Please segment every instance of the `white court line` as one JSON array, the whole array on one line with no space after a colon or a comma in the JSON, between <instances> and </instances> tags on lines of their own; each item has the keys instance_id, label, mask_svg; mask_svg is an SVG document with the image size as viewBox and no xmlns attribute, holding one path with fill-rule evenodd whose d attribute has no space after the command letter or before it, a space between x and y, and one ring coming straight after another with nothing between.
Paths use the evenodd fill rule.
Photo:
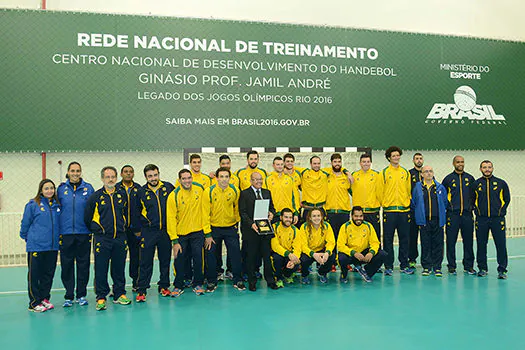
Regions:
<instances>
[{"instance_id":1,"label":"white court line","mask_svg":"<svg viewBox=\"0 0 525 350\"><path fill-rule=\"evenodd\" d=\"M26 294L29 292L26 290L24 291L8 291L0 292L0 295L19 294ZM65 288L59 288L55 289L52 289L51 292L54 292L65 291ZM91 286L88 286L87 288L88 290L92 290L95 289ZM126 287L132 287L132 285L131 284L127 284Z\"/></svg>"},{"instance_id":2,"label":"white court line","mask_svg":"<svg viewBox=\"0 0 525 350\"><path fill-rule=\"evenodd\" d=\"M0 292L0 295L9 295L14 294L12 295L21 294L28 294L27 290L23 290L25 291L10 291ZM508 259L516 259L525 258L525 255L516 255L512 256L509 256ZM52 289L51 292L65 291L65 289L63 288L60 288L56 289ZM496 258L489 258L486 260L491 261L496 261ZM94 288L92 287L87 287L87 289L91 290ZM131 287L131 284L127 284L126 287ZM461 262L463 260L457 260L457 262Z\"/></svg>"}]
</instances>

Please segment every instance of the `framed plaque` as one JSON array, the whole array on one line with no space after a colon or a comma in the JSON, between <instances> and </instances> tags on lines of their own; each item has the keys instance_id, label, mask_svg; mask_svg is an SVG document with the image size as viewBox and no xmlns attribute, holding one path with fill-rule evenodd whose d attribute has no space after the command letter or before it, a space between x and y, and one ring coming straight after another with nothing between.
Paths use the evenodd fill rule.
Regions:
<instances>
[{"instance_id":1,"label":"framed plaque","mask_svg":"<svg viewBox=\"0 0 525 350\"><path fill-rule=\"evenodd\" d=\"M258 200L255 200L254 217L253 219L255 224L257 225L259 231L259 235L266 235L273 234L273 227L268 217L270 201L269 199L262 199Z\"/></svg>"}]
</instances>

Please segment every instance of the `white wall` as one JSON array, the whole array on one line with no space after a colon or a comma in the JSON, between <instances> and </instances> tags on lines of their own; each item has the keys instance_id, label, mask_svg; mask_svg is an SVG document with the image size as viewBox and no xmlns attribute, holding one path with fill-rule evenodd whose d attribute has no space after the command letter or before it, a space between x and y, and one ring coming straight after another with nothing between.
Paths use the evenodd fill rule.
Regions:
<instances>
[{"instance_id":1,"label":"white wall","mask_svg":"<svg viewBox=\"0 0 525 350\"><path fill-rule=\"evenodd\" d=\"M520 41L525 41L525 22L522 17L525 12L525 1L521 0L386 0L327 0L323 1L285 0L268 0L264 1L244 0L193 0L189 1L163 0L46 0L48 10L136 14L242 20L294 23L362 28L482 37ZM42 0L0 0L0 7L17 8L39 8Z\"/></svg>"},{"instance_id":2,"label":"white wall","mask_svg":"<svg viewBox=\"0 0 525 350\"><path fill-rule=\"evenodd\" d=\"M181 152L147 152L141 153L119 152L109 152L105 153L47 153L47 177L52 179L57 185L64 180L68 162L77 161L82 164L84 179L89 182L97 189L102 187L99 170L106 165L114 165L119 171L124 164L132 164L135 169L135 180L141 184L145 182L142 172L143 167L150 162L158 165L161 171L161 178L174 183L178 172L183 166L183 156ZM457 154L464 156L466 164L465 170L470 173L476 178L480 177L479 165L482 160L488 159L493 161L495 169L494 175L505 179L508 183L513 196L520 195L525 196L525 183L522 179L522 169L525 169L525 151L512 151L508 152L494 151L422 151L426 165L433 166L437 180L440 181L453 170L451 163L453 157ZM41 159L40 154L0 153L0 169L4 174L4 180L0 181L0 212L21 212L28 200L35 195L41 176ZM373 151L373 169L380 170L388 165L384 155L384 151ZM216 170L218 154L211 156L203 156L203 172L208 173ZM405 150L402 159L402 165L408 169L413 167L412 156L416 151ZM274 154L261 156L261 166L268 171L272 171L271 164ZM232 165L234 169L245 166L245 158L243 154L233 159ZM357 170L356 160L347 158L347 162L343 158L343 164L350 170ZM307 167L309 156L297 157L299 166ZM323 166L330 166L327 156L323 160ZM62 161L62 166L57 162Z\"/></svg>"}]
</instances>

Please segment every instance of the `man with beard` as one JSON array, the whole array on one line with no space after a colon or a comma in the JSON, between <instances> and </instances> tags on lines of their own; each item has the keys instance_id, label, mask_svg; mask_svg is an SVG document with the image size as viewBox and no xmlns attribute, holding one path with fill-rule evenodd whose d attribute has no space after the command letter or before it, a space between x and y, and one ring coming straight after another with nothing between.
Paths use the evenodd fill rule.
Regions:
<instances>
[{"instance_id":1,"label":"man with beard","mask_svg":"<svg viewBox=\"0 0 525 350\"><path fill-rule=\"evenodd\" d=\"M259 160L259 155L257 151L253 150L247 153L247 167L239 169L235 174L239 179L240 183L240 190L242 191L251 187L251 174L257 173L261 175L262 179L261 185L264 184L264 181L267 176L267 173L264 169L258 168ZM243 240L242 248L241 252L243 261L243 274L248 274L247 266L246 262L247 254L246 248ZM257 278L263 278L259 270L262 264L262 260L260 256L256 260L256 274Z\"/></svg>"},{"instance_id":2,"label":"man with beard","mask_svg":"<svg viewBox=\"0 0 525 350\"><path fill-rule=\"evenodd\" d=\"M303 209L303 216L302 221L305 222L309 211L315 208L320 208L323 213L323 217L325 215L324 206L326 202L328 187L328 181L329 173L321 169L321 159L317 156L312 156L310 159L310 169L305 169L301 174L302 182L301 186L302 190L302 200L301 205Z\"/></svg>"},{"instance_id":3,"label":"man with beard","mask_svg":"<svg viewBox=\"0 0 525 350\"><path fill-rule=\"evenodd\" d=\"M337 240L339 230L342 225L349 220L350 210L351 210L350 195L350 183L347 175L342 172L342 157L338 152L331 155L331 167L323 169L325 171L329 174L327 188L328 188L325 207L327 218L333 230L335 237L336 242Z\"/></svg>"},{"instance_id":4,"label":"man with beard","mask_svg":"<svg viewBox=\"0 0 525 350\"><path fill-rule=\"evenodd\" d=\"M145 302L147 290L149 288L153 270L153 261L156 249L159 262L160 278L158 284L158 292L164 297L169 297L171 293L169 289L170 282L169 275L171 256L171 245L170 238L167 232L166 213L167 201L169 194L173 191L174 187L171 183L160 180L160 175L159 168L153 164L147 164L144 169L144 173L147 183L139 190L137 198L138 205L136 209L140 220L141 241L140 244L140 258L137 302Z\"/></svg>"},{"instance_id":5,"label":"man with beard","mask_svg":"<svg viewBox=\"0 0 525 350\"><path fill-rule=\"evenodd\" d=\"M493 176L493 166L492 162L488 160L484 160L479 166L483 176L475 181L476 234L477 242L477 261L479 270L478 277L484 277L488 274L487 257L487 249L489 230L492 232L497 254L498 272L498 279L507 279L507 269L508 259L506 245L506 228L505 219L506 211L511 199L509 188L505 181L497 177Z\"/></svg>"},{"instance_id":6,"label":"man with beard","mask_svg":"<svg viewBox=\"0 0 525 350\"><path fill-rule=\"evenodd\" d=\"M111 265L111 275L113 282L113 304L129 305L132 301L126 297L125 284L126 236L126 220L127 204L126 195L123 188L116 188L117 176L117 170L111 166L106 166L101 171L101 179L104 186L89 197L84 213L84 222L94 235L95 285L95 291L97 302L96 311L106 310L106 298L110 291L110 287L108 283L108 271Z\"/></svg>"},{"instance_id":7,"label":"man with beard","mask_svg":"<svg viewBox=\"0 0 525 350\"><path fill-rule=\"evenodd\" d=\"M409 265L412 269L416 269L416 260L419 256L418 247L419 226L415 222L415 220L411 220L410 226L408 255L409 261ZM414 167L409 170L411 179L411 193L412 193L417 183L422 181L422 168L424 163L424 159L422 153L415 153L413 156L413 161ZM414 218L414 213L415 212L411 211L411 218Z\"/></svg>"},{"instance_id":8,"label":"man with beard","mask_svg":"<svg viewBox=\"0 0 525 350\"><path fill-rule=\"evenodd\" d=\"M474 269L473 234L474 224L473 217L473 213L475 190L474 177L464 171L464 166L465 162L462 156L456 155L453 160L454 171L445 177L441 184L446 188L448 193L449 205L447 212L446 241L446 252L448 264L448 272L451 274L456 274L456 243L460 229L463 243L463 262L464 272L470 275L474 275L477 273Z\"/></svg>"},{"instance_id":9,"label":"man with beard","mask_svg":"<svg viewBox=\"0 0 525 350\"><path fill-rule=\"evenodd\" d=\"M338 260L341 267L341 275L340 279L342 283L347 283L348 265L353 264L356 270L366 282L372 282L372 277L378 270L382 264L386 254L380 249L380 244L373 226L364 220L363 208L359 206L354 206L351 211L351 220L345 223L340 229L339 236L337 242L338 256Z\"/></svg>"},{"instance_id":10,"label":"man with beard","mask_svg":"<svg viewBox=\"0 0 525 350\"><path fill-rule=\"evenodd\" d=\"M240 183L240 191L245 190L251 186L251 175L256 172L262 175L263 182L267 175L265 169L258 168L259 160L259 155L257 151L253 150L247 153L247 167L239 169L235 174L239 179Z\"/></svg>"},{"instance_id":11,"label":"man with beard","mask_svg":"<svg viewBox=\"0 0 525 350\"><path fill-rule=\"evenodd\" d=\"M299 258L301 255L301 247L297 238L298 230L292 223L294 218L292 210L288 208L282 208L280 216L280 221L274 224L274 229L275 235L271 241L272 254L271 252L272 264L276 281L276 285L280 288L284 287L283 279L287 283L293 283L293 272L296 271L300 262Z\"/></svg>"}]
</instances>

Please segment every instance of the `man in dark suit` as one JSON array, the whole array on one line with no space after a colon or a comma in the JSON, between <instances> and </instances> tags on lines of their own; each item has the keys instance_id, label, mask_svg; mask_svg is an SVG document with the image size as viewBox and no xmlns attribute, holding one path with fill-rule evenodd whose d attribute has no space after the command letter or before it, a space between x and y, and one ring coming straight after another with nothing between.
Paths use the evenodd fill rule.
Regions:
<instances>
[{"instance_id":1,"label":"man in dark suit","mask_svg":"<svg viewBox=\"0 0 525 350\"><path fill-rule=\"evenodd\" d=\"M246 266L248 275L249 291L256 291L256 281L255 268L258 255L262 257L264 264L264 277L267 282L269 288L274 289L278 288L275 282L271 265L270 255L271 253L271 239L274 234L266 235L259 235L259 230L253 219L255 205L255 201L259 199L270 199L268 218L271 222L275 213L270 191L262 188L263 179L260 173L252 173L250 178L251 186L240 193L239 204L239 209L241 220L241 229L243 245L246 245Z\"/></svg>"}]
</instances>

